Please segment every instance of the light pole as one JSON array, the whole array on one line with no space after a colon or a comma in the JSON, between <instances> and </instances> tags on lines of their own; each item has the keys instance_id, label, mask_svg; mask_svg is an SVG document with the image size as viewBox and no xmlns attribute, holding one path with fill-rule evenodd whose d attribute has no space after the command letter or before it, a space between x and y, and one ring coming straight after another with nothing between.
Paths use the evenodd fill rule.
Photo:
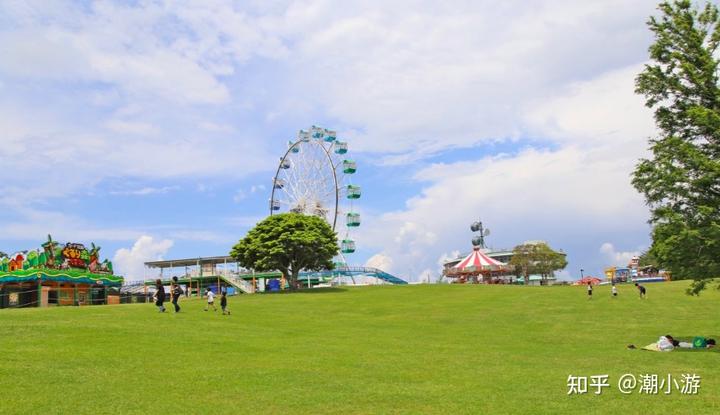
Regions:
<instances>
[{"instance_id":1,"label":"light pole","mask_svg":"<svg viewBox=\"0 0 720 415\"><path fill-rule=\"evenodd\" d=\"M478 247L484 250L485 246L484 237L489 235L489 230L483 228L483 223L479 220L471 224L471 231L479 233L473 237L472 242L473 246Z\"/></svg>"},{"instance_id":2,"label":"light pole","mask_svg":"<svg viewBox=\"0 0 720 415\"><path fill-rule=\"evenodd\" d=\"M584 269L580 269L581 275L581 281L584 277L583 272L584 274Z\"/></svg>"}]
</instances>

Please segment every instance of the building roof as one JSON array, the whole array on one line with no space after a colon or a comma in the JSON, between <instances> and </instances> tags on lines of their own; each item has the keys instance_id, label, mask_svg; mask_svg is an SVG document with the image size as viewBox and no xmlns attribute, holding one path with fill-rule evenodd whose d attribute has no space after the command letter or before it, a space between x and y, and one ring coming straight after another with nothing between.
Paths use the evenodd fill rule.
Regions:
<instances>
[{"instance_id":1,"label":"building roof","mask_svg":"<svg viewBox=\"0 0 720 415\"><path fill-rule=\"evenodd\" d=\"M234 263L238 261L230 256L217 256L213 257L203 257L182 259L178 259L155 261L145 262L144 265L150 268L166 268L181 267L203 265L214 265L228 263Z\"/></svg>"},{"instance_id":2,"label":"building roof","mask_svg":"<svg viewBox=\"0 0 720 415\"><path fill-rule=\"evenodd\" d=\"M494 258L506 256L514 254L512 250L503 249L499 250L493 250L485 249L481 251L487 256L494 259ZM473 253L472 251L462 254L456 258L452 259L449 259L444 262L444 265L452 264L453 263L457 263L461 261L469 255Z\"/></svg>"},{"instance_id":3,"label":"building roof","mask_svg":"<svg viewBox=\"0 0 720 415\"><path fill-rule=\"evenodd\" d=\"M84 270L71 269L67 270L41 269L31 269L27 270L18 270L10 272L0 272L0 283L43 281L66 282L78 284L94 284L110 286L120 286L123 282L123 277L109 274L97 274L88 272Z\"/></svg>"}]
</instances>

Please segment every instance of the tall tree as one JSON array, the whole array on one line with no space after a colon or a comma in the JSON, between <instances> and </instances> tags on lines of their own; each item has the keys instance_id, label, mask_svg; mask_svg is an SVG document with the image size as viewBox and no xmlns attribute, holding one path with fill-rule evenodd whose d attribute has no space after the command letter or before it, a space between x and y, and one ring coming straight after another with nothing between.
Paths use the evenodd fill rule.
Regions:
<instances>
[{"instance_id":1,"label":"tall tree","mask_svg":"<svg viewBox=\"0 0 720 415\"><path fill-rule=\"evenodd\" d=\"M243 267L259 271L281 271L292 287L296 286L300 270L309 270L316 271L333 268L333 258L338 252L338 243L336 235L328 224L322 218L294 213L286 213L271 216L260 222L252 229L232 249L230 255L238 260Z\"/></svg>"},{"instance_id":2,"label":"tall tree","mask_svg":"<svg viewBox=\"0 0 720 415\"><path fill-rule=\"evenodd\" d=\"M536 243L527 243L516 246L513 250L513 255L508 264L515 269L517 275L522 275L526 285L529 283L529 276L532 274L540 274L545 281L554 271L564 269L567 265L567 261L564 254L553 250L545 243L540 242Z\"/></svg>"},{"instance_id":3,"label":"tall tree","mask_svg":"<svg viewBox=\"0 0 720 415\"><path fill-rule=\"evenodd\" d=\"M656 38L649 49L651 61L636 78L636 93L646 96L646 106L653 109L659 135L650 140L651 159L641 159L634 172L632 183L644 196L651 210L652 242L649 254L658 259L658 265L669 270L674 279L701 279L720 276L720 89L718 85L718 47L720 43L719 13L716 5L708 3L702 8L694 7L689 0L665 1L659 5L660 16L650 18L647 24Z\"/></svg>"},{"instance_id":4,"label":"tall tree","mask_svg":"<svg viewBox=\"0 0 720 415\"><path fill-rule=\"evenodd\" d=\"M658 267L659 261L648 249L640 254L638 264L641 267L649 266Z\"/></svg>"}]
</instances>

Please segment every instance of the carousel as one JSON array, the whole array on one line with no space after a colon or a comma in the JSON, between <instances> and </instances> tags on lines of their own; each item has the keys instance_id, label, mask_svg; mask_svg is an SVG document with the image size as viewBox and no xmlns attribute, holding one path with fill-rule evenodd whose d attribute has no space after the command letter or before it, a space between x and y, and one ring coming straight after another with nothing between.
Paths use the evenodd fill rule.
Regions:
<instances>
[{"instance_id":1,"label":"carousel","mask_svg":"<svg viewBox=\"0 0 720 415\"><path fill-rule=\"evenodd\" d=\"M445 277L451 279L453 283L491 283L494 277L498 277L508 271L508 266L504 263L489 257L483 251L485 247L484 237L489 235L489 229L483 229L482 222L478 221L471 224L471 230L479 233L472 239L473 251L466 257L456 265L451 268L444 271Z\"/></svg>"},{"instance_id":2,"label":"carousel","mask_svg":"<svg viewBox=\"0 0 720 415\"><path fill-rule=\"evenodd\" d=\"M479 246L475 246L470 254L459 263L446 271L446 277L454 280L453 283L490 283L494 277L502 274L508 270L507 264L496 260L489 257L483 252Z\"/></svg>"}]
</instances>

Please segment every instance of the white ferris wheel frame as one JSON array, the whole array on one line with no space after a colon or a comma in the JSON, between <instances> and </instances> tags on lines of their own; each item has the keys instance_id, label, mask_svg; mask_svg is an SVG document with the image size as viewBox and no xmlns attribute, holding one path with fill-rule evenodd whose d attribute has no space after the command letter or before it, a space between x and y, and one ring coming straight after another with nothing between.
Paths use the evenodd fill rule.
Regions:
<instances>
[{"instance_id":1,"label":"white ferris wheel frame","mask_svg":"<svg viewBox=\"0 0 720 415\"><path fill-rule=\"evenodd\" d=\"M339 222L343 220L344 214L352 211L353 200L348 200L348 209L346 213L341 205L341 198L347 194L347 186L351 184L349 179L350 175L343 172L343 162L346 155L334 153L335 140L329 142L321 138L298 139L290 145L280 160L273 181L270 202L270 216L275 213L274 207L277 202L281 211L296 211L300 213L322 217L330 224L334 232L340 233ZM350 229L345 225L345 239L349 237ZM283 188L277 188L278 179L282 180ZM282 168L289 162L289 168Z\"/></svg>"}]
</instances>

